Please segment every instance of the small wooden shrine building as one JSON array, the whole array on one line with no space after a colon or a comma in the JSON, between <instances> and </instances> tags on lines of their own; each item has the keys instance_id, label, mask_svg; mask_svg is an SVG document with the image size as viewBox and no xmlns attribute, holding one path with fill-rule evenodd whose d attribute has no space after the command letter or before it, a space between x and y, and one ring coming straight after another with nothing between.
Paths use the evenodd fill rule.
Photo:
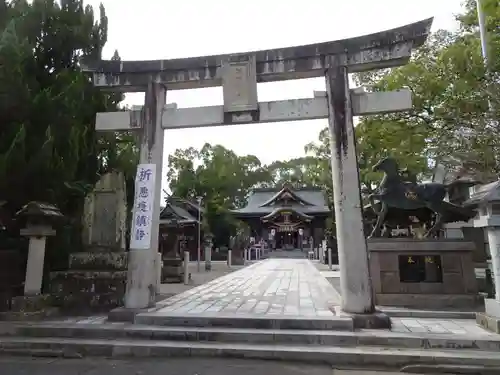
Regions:
<instances>
[{"instance_id":1,"label":"small wooden shrine building","mask_svg":"<svg viewBox=\"0 0 500 375\"><path fill-rule=\"evenodd\" d=\"M295 188L286 183L282 188L261 188L253 189L250 195L246 206L237 210L233 210L233 215L238 219L243 221L249 225L252 237L257 241L263 240L268 241L273 248L289 249L302 248L310 245L311 236L315 246L319 246L325 235L326 219L332 215L324 192L319 188Z\"/></svg>"},{"instance_id":2,"label":"small wooden shrine building","mask_svg":"<svg viewBox=\"0 0 500 375\"><path fill-rule=\"evenodd\" d=\"M182 258L184 250L190 251L190 260L197 260L197 255L199 218L203 219L203 208L192 202L179 198L173 197L169 197L166 202L166 206L162 210L160 214L159 245L159 250L163 256L177 254ZM203 238L203 232L200 237Z\"/></svg>"}]
</instances>

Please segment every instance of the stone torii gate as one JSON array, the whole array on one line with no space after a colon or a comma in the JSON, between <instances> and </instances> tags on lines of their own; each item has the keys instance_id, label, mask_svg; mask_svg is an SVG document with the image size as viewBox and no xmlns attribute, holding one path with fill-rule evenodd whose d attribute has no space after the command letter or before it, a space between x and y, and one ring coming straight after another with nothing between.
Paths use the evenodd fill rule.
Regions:
<instances>
[{"instance_id":1,"label":"stone torii gate","mask_svg":"<svg viewBox=\"0 0 500 375\"><path fill-rule=\"evenodd\" d=\"M104 90L124 92L146 92L143 110L97 113L96 125L97 131L129 131L135 129L141 132L141 155L139 168L152 167L157 180L150 186L152 208L147 223L143 222L147 233L145 246L132 246L130 252L125 309L140 309L154 305L156 278L154 265L158 246L158 223L160 204L163 149L163 129L167 129L328 118L331 141L331 150L335 211L341 279L342 311L353 314L371 314L375 312L368 263L367 245L363 229L359 178L353 122L353 116L406 110L412 107L410 91L368 93L349 89L348 74L403 65L409 61L412 49L423 44L429 34L432 18L387 31L359 37L310 45L235 54L166 60L140 61L89 61L82 63L85 72L92 73L94 85ZM312 98L258 103L256 83L316 77L325 76L327 92ZM165 108L167 90L198 88L223 86L224 105L193 108ZM133 218L140 214L137 192ZM132 238L130 243L137 243L138 238Z\"/></svg>"}]
</instances>

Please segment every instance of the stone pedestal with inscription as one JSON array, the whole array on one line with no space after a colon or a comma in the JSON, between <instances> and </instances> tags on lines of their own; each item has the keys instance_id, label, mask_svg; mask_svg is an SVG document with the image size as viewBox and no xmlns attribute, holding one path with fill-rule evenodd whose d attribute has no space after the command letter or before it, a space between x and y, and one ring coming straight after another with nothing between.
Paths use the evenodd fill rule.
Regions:
<instances>
[{"instance_id":1,"label":"stone pedestal with inscription","mask_svg":"<svg viewBox=\"0 0 500 375\"><path fill-rule=\"evenodd\" d=\"M474 265L472 257L475 247L474 243L461 240L432 239L426 240L377 238L368 240L369 260L370 271L376 304L380 306L394 306L421 309L446 309L459 308L473 309L481 305L482 300L478 293L474 270Z\"/></svg>"},{"instance_id":2,"label":"stone pedestal with inscription","mask_svg":"<svg viewBox=\"0 0 500 375\"><path fill-rule=\"evenodd\" d=\"M119 173L110 173L103 176L96 185L94 191L87 197L83 221L84 225L83 236L86 251L69 254L69 271L50 272L50 292L56 305L63 311L92 312L107 311L123 304L127 275L127 267L128 255L125 251L126 214L125 183L123 175Z\"/></svg>"}]
</instances>

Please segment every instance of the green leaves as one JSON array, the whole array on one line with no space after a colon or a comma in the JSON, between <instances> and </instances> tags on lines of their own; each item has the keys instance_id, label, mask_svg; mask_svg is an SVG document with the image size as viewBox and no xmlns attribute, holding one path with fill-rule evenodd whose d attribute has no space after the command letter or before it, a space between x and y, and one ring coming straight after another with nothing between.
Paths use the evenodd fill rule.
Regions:
<instances>
[{"instance_id":1,"label":"green leaves","mask_svg":"<svg viewBox=\"0 0 500 375\"><path fill-rule=\"evenodd\" d=\"M230 214L230 210L244 205L250 188L265 180L269 181L269 173L262 167L258 158L252 155L240 156L220 145L205 144L199 151L193 148L175 150L174 155L169 155L167 179L173 195L195 201L198 196L202 196L205 208L205 217L211 233L215 236L215 242L217 246L228 245L229 236L235 234L238 224Z\"/></svg>"},{"instance_id":2,"label":"green leaves","mask_svg":"<svg viewBox=\"0 0 500 375\"><path fill-rule=\"evenodd\" d=\"M113 141L100 142L98 149L94 130L96 112L115 109L118 102L122 99L121 95L103 94L93 87L89 79L79 69L78 60L81 55L99 56L106 39L107 18L102 7L100 17L97 21L91 7L85 7L82 0L65 0L60 2L48 0L35 0L31 2L17 0L8 2L0 1L0 196L9 202L12 207L20 206L30 200L45 200L58 204L65 214L77 214L83 203L83 195L102 173L111 168L123 168L129 171L137 151L129 138L126 143L118 143L121 138L113 136Z\"/></svg>"},{"instance_id":3,"label":"green leaves","mask_svg":"<svg viewBox=\"0 0 500 375\"><path fill-rule=\"evenodd\" d=\"M491 54L491 69L489 75L484 67L477 25L475 0L466 2L465 14L458 16L462 26L458 32L439 30L433 34L425 45L415 52L412 61L405 66L372 74L355 75L355 81L359 84L372 86L374 90L393 90L405 87L410 88L413 94L413 108L410 112L362 118L356 130L359 146L361 168L371 165L374 159L389 154L417 172L424 172L429 160L438 160L452 168L457 164L464 165L487 181L500 171L498 127L492 126L500 114L489 111L488 101L497 102L500 95L498 73L500 58L499 40L500 4L495 0L483 0L489 31L488 37ZM361 173L368 182L374 178L368 171Z\"/></svg>"}]
</instances>

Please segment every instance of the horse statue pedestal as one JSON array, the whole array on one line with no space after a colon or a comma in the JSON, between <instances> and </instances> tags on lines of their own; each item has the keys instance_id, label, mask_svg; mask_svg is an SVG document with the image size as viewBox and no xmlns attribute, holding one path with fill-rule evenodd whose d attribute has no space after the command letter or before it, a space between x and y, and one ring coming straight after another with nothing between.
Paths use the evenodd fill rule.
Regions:
<instances>
[{"instance_id":1,"label":"horse statue pedestal","mask_svg":"<svg viewBox=\"0 0 500 375\"><path fill-rule=\"evenodd\" d=\"M369 255L369 264L373 287L375 302L377 306L391 306L430 310L435 309L474 309L482 305L483 301L479 295L474 271L473 254L475 247L474 243L461 240L438 239L384 238L376 238L367 240Z\"/></svg>"}]
</instances>

